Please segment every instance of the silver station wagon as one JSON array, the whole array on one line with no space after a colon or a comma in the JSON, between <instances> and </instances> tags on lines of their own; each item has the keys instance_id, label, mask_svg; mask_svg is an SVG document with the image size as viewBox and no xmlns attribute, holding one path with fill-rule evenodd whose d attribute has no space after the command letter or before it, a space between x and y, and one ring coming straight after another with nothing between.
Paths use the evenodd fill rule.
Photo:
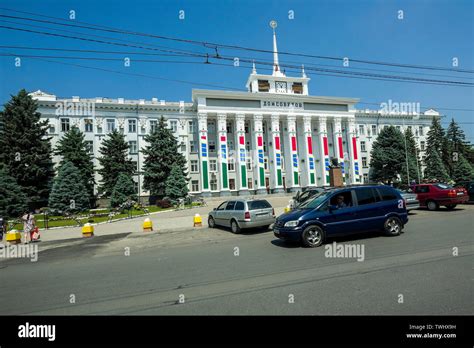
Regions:
<instances>
[{"instance_id":1,"label":"silver station wagon","mask_svg":"<svg viewBox=\"0 0 474 348\"><path fill-rule=\"evenodd\" d=\"M209 213L208 222L209 227L213 228L218 225L228 227L230 227L233 233L239 233L243 229L259 227L268 227L275 222L275 214L274 210L268 201L263 199L236 199L223 202L219 206Z\"/></svg>"}]
</instances>

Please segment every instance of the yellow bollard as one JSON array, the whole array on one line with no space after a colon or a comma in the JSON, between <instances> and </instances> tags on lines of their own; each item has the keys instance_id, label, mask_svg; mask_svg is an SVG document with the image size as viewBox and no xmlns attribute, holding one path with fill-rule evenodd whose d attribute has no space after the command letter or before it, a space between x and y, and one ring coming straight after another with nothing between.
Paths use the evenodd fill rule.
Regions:
<instances>
[{"instance_id":1,"label":"yellow bollard","mask_svg":"<svg viewBox=\"0 0 474 348\"><path fill-rule=\"evenodd\" d=\"M202 227L202 218L199 214L195 214L194 218L193 219L193 226L196 227Z\"/></svg>"},{"instance_id":2,"label":"yellow bollard","mask_svg":"<svg viewBox=\"0 0 474 348\"><path fill-rule=\"evenodd\" d=\"M82 233L83 237L87 237L86 238L94 236L94 227L89 223L87 223L83 225L82 229Z\"/></svg>"},{"instance_id":3,"label":"yellow bollard","mask_svg":"<svg viewBox=\"0 0 474 348\"><path fill-rule=\"evenodd\" d=\"M21 233L17 230L12 230L6 233L6 241L10 243L11 244L20 244L21 242Z\"/></svg>"},{"instance_id":4,"label":"yellow bollard","mask_svg":"<svg viewBox=\"0 0 474 348\"><path fill-rule=\"evenodd\" d=\"M152 222L150 219L151 218L146 218L143 223L143 231L145 232L149 231L153 231Z\"/></svg>"},{"instance_id":5,"label":"yellow bollard","mask_svg":"<svg viewBox=\"0 0 474 348\"><path fill-rule=\"evenodd\" d=\"M291 209L289 205L284 208L284 213L287 213L291 211Z\"/></svg>"}]
</instances>

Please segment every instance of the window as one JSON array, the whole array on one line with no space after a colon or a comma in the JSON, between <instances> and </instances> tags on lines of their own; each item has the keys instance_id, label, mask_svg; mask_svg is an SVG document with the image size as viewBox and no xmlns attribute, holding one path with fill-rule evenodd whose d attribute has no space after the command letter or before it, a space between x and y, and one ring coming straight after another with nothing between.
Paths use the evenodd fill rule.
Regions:
<instances>
[{"instance_id":1,"label":"window","mask_svg":"<svg viewBox=\"0 0 474 348\"><path fill-rule=\"evenodd\" d=\"M86 119L84 120L85 124L85 132L93 132L93 124L92 119Z\"/></svg>"},{"instance_id":2,"label":"window","mask_svg":"<svg viewBox=\"0 0 474 348\"><path fill-rule=\"evenodd\" d=\"M49 126L49 130L48 130L50 134L56 133L55 132L55 126L51 124Z\"/></svg>"},{"instance_id":3,"label":"window","mask_svg":"<svg viewBox=\"0 0 474 348\"><path fill-rule=\"evenodd\" d=\"M227 202L228 201L224 202L215 209L219 211L225 210L226 206L227 206Z\"/></svg>"},{"instance_id":4,"label":"window","mask_svg":"<svg viewBox=\"0 0 474 348\"><path fill-rule=\"evenodd\" d=\"M376 125L372 125L371 127L372 129L372 133L373 135L377 135L377 126Z\"/></svg>"},{"instance_id":5,"label":"window","mask_svg":"<svg viewBox=\"0 0 474 348\"><path fill-rule=\"evenodd\" d=\"M229 140L228 143L229 151L231 151L235 150L233 141Z\"/></svg>"},{"instance_id":6,"label":"window","mask_svg":"<svg viewBox=\"0 0 474 348\"><path fill-rule=\"evenodd\" d=\"M189 121L188 124L188 133L192 134L195 133L196 129L195 128L195 122L193 121Z\"/></svg>"},{"instance_id":7,"label":"window","mask_svg":"<svg viewBox=\"0 0 474 348\"><path fill-rule=\"evenodd\" d=\"M129 153L132 154L136 154L138 152L137 149L137 141L129 141Z\"/></svg>"},{"instance_id":8,"label":"window","mask_svg":"<svg viewBox=\"0 0 474 348\"><path fill-rule=\"evenodd\" d=\"M352 197L351 191L343 191L337 193L331 197L330 202L329 202L331 206L337 206L338 208L339 209L353 206ZM342 197L342 201L341 203L340 197ZM318 198L321 196L317 196Z\"/></svg>"},{"instance_id":9,"label":"window","mask_svg":"<svg viewBox=\"0 0 474 348\"><path fill-rule=\"evenodd\" d=\"M423 185L421 186L416 186L415 189L415 193L428 193L430 190L428 185Z\"/></svg>"},{"instance_id":10,"label":"window","mask_svg":"<svg viewBox=\"0 0 474 348\"><path fill-rule=\"evenodd\" d=\"M64 132L68 132L70 129L70 122L69 118L62 118L61 121L61 131Z\"/></svg>"},{"instance_id":11,"label":"window","mask_svg":"<svg viewBox=\"0 0 474 348\"><path fill-rule=\"evenodd\" d=\"M369 167L367 165L367 157L362 157L362 166L365 168Z\"/></svg>"},{"instance_id":12,"label":"window","mask_svg":"<svg viewBox=\"0 0 474 348\"><path fill-rule=\"evenodd\" d=\"M92 154L93 154L93 141L87 141L85 142L87 150L87 151Z\"/></svg>"},{"instance_id":13,"label":"window","mask_svg":"<svg viewBox=\"0 0 474 348\"><path fill-rule=\"evenodd\" d=\"M231 179L233 178L229 179L229 189L231 190L235 190L235 179ZM237 210L236 207L235 210ZM236 206L237 208L237 203Z\"/></svg>"},{"instance_id":14,"label":"window","mask_svg":"<svg viewBox=\"0 0 474 348\"><path fill-rule=\"evenodd\" d=\"M157 129L158 121L156 120L150 120L150 132L152 133L156 131Z\"/></svg>"},{"instance_id":15,"label":"window","mask_svg":"<svg viewBox=\"0 0 474 348\"><path fill-rule=\"evenodd\" d=\"M365 126L363 125L359 125L359 134L361 135L365 135Z\"/></svg>"},{"instance_id":16,"label":"window","mask_svg":"<svg viewBox=\"0 0 474 348\"><path fill-rule=\"evenodd\" d=\"M215 179L211 179L210 182L210 188L212 191L216 191L217 189L217 179L213 178Z\"/></svg>"},{"instance_id":17,"label":"window","mask_svg":"<svg viewBox=\"0 0 474 348\"><path fill-rule=\"evenodd\" d=\"M271 208L271 206L269 202L265 200L252 200L254 201L249 201L247 202L249 210L255 210Z\"/></svg>"},{"instance_id":18,"label":"window","mask_svg":"<svg viewBox=\"0 0 474 348\"><path fill-rule=\"evenodd\" d=\"M263 143L263 148L264 152L267 152L266 142Z\"/></svg>"},{"instance_id":19,"label":"window","mask_svg":"<svg viewBox=\"0 0 474 348\"><path fill-rule=\"evenodd\" d=\"M368 179L368 175L369 174L365 173L363 175L363 183L368 183L369 182Z\"/></svg>"},{"instance_id":20,"label":"window","mask_svg":"<svg viewBox=\"0 0 474 348\"><path fill-rule=\"evenodd\" d=\"M225 210L234 210L234 207L236 202L235 201L232 201L228 202L228 203Z\"/></svg>"},{"instance_id":21,"label":"window","mask_svg":"<svg viewBox=\"0 0 474 348\"><path fill-rule=\"evenodd\" d=\"M235 166L234 159L229 159L228 166L228 171L235 171Z\"/></svg>"},{"instance_id":22,"label":"window","mask_svg":"<svg viewBox=\"0 0 474 348\"><path fill-rule=\"evenodd\" d=\"M264 167L265 171L268 171L268 158L264 158Z\"/></svg>"},{"instance_id":23,"label":"window","mask_svg":"<svg viewBox=\"0 0 474 348\"><path fill-rule=\"evenodd\" d=\"M212 172L217 172L217 160L213 159L212 158L209 162L209 171Z\"/></svg>"},{"instance_id":24,"label":"window","mask_svg":"<svg viewBox=\"0 0 474 348\"><path fill-rule=\"evenodd\" d=\"M138 193L139 191L139 189L138 182L134 181L133 182L133 188L135 193Z\"/></svg>"},{"instance_id":25,"label":"window","mask_svg":"<svg viewBox=\"0 0 474 348\"><path fill-rule=\"evenodd\" d=\"M216 130L215 124L212 120L211 122L208 122L208 132L211 133L215 133L215 128Z\"/></svg>"},{"instance_id":26,"label":"window","mask_svg":"<svg viewBox=\"0 0 474 348\"><path fill-rule=\"evenodd\" d=\"M115 119L107 119L106 122L107 128L107 132L113 132L115 129Z\"/></svg>"},{"instance_id":27,"label":"window","mask_svg":"<svg viewBox=\"0 0 474 348\"><path fill-rule=\"evenodd\" d=\"M421 141L420 144L420 149L421 151L425 151L425 141Z\"/></svg>"},{"instance_id":28,"label":"window","mask_svg":"<svg viewBox=\"0 0 474 348\"><path fill-rule=\"evenodd\" d=\"M412 131L412 126L407 126L407 131L408 129L411 133Z\"/></svg>"},{"instance_id":29,"label":"window","mask_svg":"<svg viewBox=\"0 0 474 348\"><path fill-rule=\"evenodd\" d=\"M419 126L419 134L420 136L424 136L424 130L423 126Z\"/></svg>"},{"instance_id":30,"label":"window","mask_svg":"<svg viewBox=\"0 0 474 348\"><path fill-rule=\"evenodd\" d=\"M372 188L368 187L370 188L360 188L356 190L356 194L358 203L358 205L365 205L375 203L375 196Z\"/></svg>"},{"instance_id":31,"label":"window","mask_svg":"<svg viewBox=\"0 0 474 348\"><path fill-rule=\"evenodd\" d=\"M270 88L270 86L269 81L265 80L258 80L258 84L259 92L269 92Z\"/></svg>"},{"instance_id":32,"label":"window","mask_svg":"<svg viewBox=\"0 0 474 348\"><path fill-rule=\"evenodd\" d=\"M170 128L174 134L175 133L177 132L177 121L175 120L171 120L170 123Z\"/></svg>"},{"instance_id":33,"label":"window","mask_svg":"<svg viewBox=\"0 0 474 348\"><path fill-rule=\"evenodd\" d=\"M211 152L215 152L216 147L215 142L216 141L210 140L209 141L209 151Z\"/></svg>"},{"instance_id":34,"label":"window","mask_svg":"<svg viewBox=\"0 0 474 348\"><path fill-rule=\"evenodd\" d=\"M388 187L385 187L381 186L383 187L378 187L377 189L381 196L383 201L397 200L397 197L395 193L394 190Z\"/></svg>"},{"instance_id":35,"label":"window","mask_svg":"<svg viewBox=\"0 0 474 348\"><path fill-rule=\"evenodd\" d=\"M138 162L136 161L131 161L132 164L135 170L138 170Z\"/></svg>"},{"instance_id":36,"label":"window","mask_svg":"<svg viewBox=\"0 0 474 348\"><path fill-rule=\"evenodd\" d=\"M232 133L232 124L228 122L226 125L227 134L228 133Z\"/></svg>"},{"instance_id":37,"label":"window","mask_svg":"<svg viewBox=\"0 0 474 348\"><path fill-rule=\"evenodd\" d=\"M137 130L136 125L136 120L134 120L130 119L129 121L128 119L128 132L131 133L136 133Z\"/></svg>"},{"instance_id":38,"label":"window","mask_svg":"<svg viewBox=\"0 0 474 348\"><path fill-rule=\"evenodd\" d=\"M252 166L251 159L249 158L247 158L247 170L252 170Z\"/></svg>"},{"instance_id":39,"label":"window","mask_svg":"<svg viewBox=\"0 0 474 348\"><path fill-rule=\"evenodd\" d=\"M361 141L360 144L361 150L362 152L366 152L366 145L365 141Z\"/></svg>"},{"instance_id":40,"label":"window","mask_svg":"<svg viewBox=\"0 0 474 348\"><path fill-rule=\"evenodd\" d=\"M191 164L190 168L191 172L198 172L198 161L196 160L191 160Z\"/></svg>"},{"instance_id":41,"label":"window","mask_svg":"<svg viewBox=\"0 0 474 348\"><path fill-rule=\"evenodd\" d=\"M396 128L397 130L401 132L401 126L397 125Z\"/></svg>"},{"instance_id":42,"label":"window","mask_svg":"<svg viewBox=\"0 0 474 348\"><path fill-rule=\"evenodd\" d=\"M180 151L182 152L186 152L186 143L183 141L182 140L180 147Z\"/></svg>"},{"instance_id":43,"label":"window","mask_svg":"<svg viewBox=\"0 0 474 348\"><path fill-rule=\"evenodd\" d=\"M252 189L253 187L253 183L251 178L248 178L247 181L247 185L248 189Z\"/></svg>"},{"instance_id":44,"label":"window","mask_svg":"<svg viewBox=\"0 0 474 348\"><path fill-rule=\"evenodd\" d=\"M191 191L195 192L198 191L199 191L199 187L198 180L192 180L191 183Z\"/></svg>"},{"instance_id":45,"label":"window","mask_svg":"<svg viewBox=\"0 0 474 348\"><path fill-rule=\"evenodd\" d=\"M300 83L296 82L292 84L292 89L294 94L302 94L303 92L303 87L302 83Z\"/></svg>"},{"instance_id":46,"label":"window","mask_svg":"<svg viewBox=\"0 0 474 348\"><path fill-rule=\"evenodd\" d=\"M192 140L190 142L190 152L196 152L196 142Z\"/></svg>"},{"instance_id":47,"label":"window","mask_svg":"<svg viewBox=\"0 0 474 348\"><path fill-rule=\"evenodd\" d=\"M244 203L241 201L237 201L235 205L235 206L234 210L243 211L244 209Z\"/></svg>"}]
</instances>

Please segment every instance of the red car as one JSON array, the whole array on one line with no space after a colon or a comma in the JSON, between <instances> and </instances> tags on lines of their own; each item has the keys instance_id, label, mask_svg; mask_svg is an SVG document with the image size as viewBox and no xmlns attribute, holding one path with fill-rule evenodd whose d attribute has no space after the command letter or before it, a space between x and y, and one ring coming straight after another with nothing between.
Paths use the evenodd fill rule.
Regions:
<instances>
[{"instance_id":1,"label":"red car","mask_svg":"<svg viewBox=\"0 0 474 348\"><path fill-rule=\"evenodd\" d=\"M432 211L437 210L441 206L446 206L446 208L450 210L455 208L457 204L468 202L469 197L467 192L464 188L460 187L455 188L449 185L442 183L436 183L434 184L419 184L412 186L412 190L417 196L421 207L426 207Z\"/></svg>"}]
</instances>

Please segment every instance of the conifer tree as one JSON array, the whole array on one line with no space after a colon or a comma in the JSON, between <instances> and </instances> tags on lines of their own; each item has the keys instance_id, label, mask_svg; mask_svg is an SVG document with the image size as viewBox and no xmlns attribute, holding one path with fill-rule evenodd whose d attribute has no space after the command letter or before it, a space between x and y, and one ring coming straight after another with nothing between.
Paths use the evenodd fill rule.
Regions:
<instances>
[{"instance_id":1,"label":"conifer tree","mask_svg":"<svg viewBox=\"0 0 474 348\"><path fill-rule=\"evenodd\" d=\"M73 127L59 140L54 153L62 157L60 164L61 165L65 162L71 162L79 171L81 175L83 183L86 188L89 199L92 199L94 195L94 186L95 182L94 175L94 167L91 154L90 154L87 143L86 144L84 134L77 127Z\"/></svg>"},{"instance_id":2,"label":"conifer tree","mask_svg":"<svg viewBox=\"0 0 474 348\"><path fill-rule=\"evenodd\" d=\"M419 165L420 161L418 157L418 149L412 132L410 128L409 128L401 135L405 137L406 151L406 156L404 164L402 168L401 176L401 180L403 184L409 184L414 180L419 182L421 178L421 170ZM408 164L408 172L409 176L407 178L407 162Z\"/></svg>"},{"instance_id":3,"label":"conifer tree","mask_svg":"<svg viewBox=\"0 0 474 348\"><path fill-rule=\"evenodd\" d=\"M89 208L89 202L86 190L79 170L70 162L65 162L58 168L58 174L54 180L53 186L49 200L49 208L54 212L62 214L66 212L73 213L79 212L88 208Z\"/></svg>"},{"instance_id":4,"label":"conifer tree","mask_svg":"<svg viewBox=\"0 0 474 348\"><path fill-rule=\"evenodd\" d=\"M28 209L27 204L27 199L26 195L22 192L20 187L17 183L14 178L9 175L8 174L5 169L0 167L0 216L6 219L9 218L15 218L20 216Z\"/></svg>"},{"instance_id":5,"label":"conifer tree","mask_svg":"<svg viewBox=\"0 0 474 348\"><path fill-rule=\"evenodd\" d=\"M144 188L150 191L150 195L162 199L166 194L166 181L170 174L174 164L181 170L183 177L187 178L186 165L186 159L178 150L178 143L175 137L171 131L166 125L164 118L162 117L159 122L155 131L144 137L145 141L149 144L141 151L145 156L143 169L144 171Z\"/></svg>"},{"instance_id":6,"label":"conifer tree","mask_svg":"<svg viewBox=\"0 0 474 348\"><path fill-rule=\"evenodd\" d=\"M124 173L120 173L118 177L117 182L110 197L110 206L114 208L119 206L129 200L136 200L136 194L132 177L128 174Z\"/></svg>"},{"instance_id":7,"label":"conifer tree","mask_svg":"<svg viewBox=\"0 0 474 348\"><path fill-rule=\"evenodd\" d=\"M173 164L170 174L166 181L166 190L165 188L166 196L173 200L177 201L177 199L186 197L188 193L187 181L185 176L184 176L182 168L177 165L178 164Z\"/></svg>"},{"instance_id":8,"label":"conifer tree","mask_svg":"<svg viewBox=\"0 0 474 348\"><path fill-rule=\"evenodd\" d=\"M453 171L452 178L454 182L467 181L469 181L474 180L474 172L473 168L461 153L459 155L456 162L455 160L453 163Z\"/></svg>"},{"instance_id":9,"label":"conifer tree","mask_svg":"<svg viewBox=\"0 0 474 348\"><path fill-rule=\"evenodd\" d=\"M129 146L125 140L124 135L117 130L114 130L105 138L99 151L102 156L98 158L101 166L98 171L101 176L101 181L100 190L105 196L110 197L117 182L118 178L121 173L131 176L135 173L135 166L132 161L128 157Z\"/></svg>"},{"instance_id":10,"label":"conifer tree","mask_svg":"<svg viewBox=\"0 0 474 348\"><path fill-rule=\"evenodd\" d=\"M394 181L403 172L403 168L405 165L405 174L406 172L405 145L402 133L393 126L389 126L382 129L372 147L370 166L372 170L372 176L370 180L380 182L378 181L389 183Z\"/></svg>"},{"instance_id":11,"label":"conifer tree","mask_svg":"<svg viewBox=\"0 0 474 348\"><path fill-rule=\"evenodd\" d=\"M426 167L424 173L424 178L428 180L433 180L435 179L441 182L447 183L450 179L446 169L438 152L435 147L428 147L427 152L425 163Z\"/></svg>"},{"instance_id":12,"label":"conifer tree","mask_svg":"<svg viewBox=\"0 0 474 348\"><path fill-rule=\"evenodd\" d=\"M448 176L449 181L449 173L447 169L450 165L451 157L449 152L448 143L447 138L446 140L445 132L441 125L439 118L433 117L432 122L430 129L427 134L427 150L426 154L425 165L429 163L437 163L437 159L431 159L430 156L434 154L441 159L441 163L443 164L443 170ZM444 177L444 172L438 176Z\"/></svg>"},{"instance_id":13,"label":"conifer tree","mask_svg":"<svg viewBox=\"0 0 474 348\"><path fill-rule=\"evenodd\" d=\"M51 155L52 151L49 137L47 136L48 120L40 120L41 115L37 110L37 103L23 88L16 96L12 96L10 101L4 105L4 109L0 114L0 162L9 176L13 177L27 198L27 203L30 209L46 206L48 199L54 175L54 168Z\"/></svg>"}]
</instances>

